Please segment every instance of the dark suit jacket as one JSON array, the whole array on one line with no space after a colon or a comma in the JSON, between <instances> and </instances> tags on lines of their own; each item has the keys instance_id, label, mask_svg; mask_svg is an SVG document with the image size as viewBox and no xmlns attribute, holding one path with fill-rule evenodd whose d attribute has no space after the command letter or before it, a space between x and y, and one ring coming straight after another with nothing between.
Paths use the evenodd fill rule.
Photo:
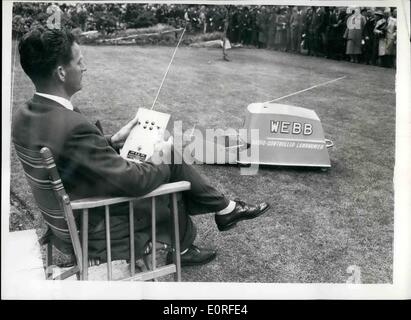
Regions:
<instances>
[{"instance_id":1,"label":"dark suit jacket","mask_svg":"<svg viewBox=\"0 0 411 320\"><path fill-rule=\"evenodd\" d=\"M28 103L17 110L13 118L12 129L12 141L31 150L39 150L44 146L49 148L52 152L64 186L71 200L95 196L137 196L146 194L160 185L169 181L170 175L170 165L154 165L150 163L137 164L123 159L111 145L109 140L96 126L92 124L80 113L69 110L58 103L35 94ZM112 206L111 224L113 259L128 259L128 210L127 204ZM89 246L90 256L105 258L104 213L104 208L90 212L90 225ZM138 256L151 235L149 229L151 204L149 200L144 200L136 203L136 252ZM169 217L168 198L164 197L157 206L158 212L158 220L168 222L159 228L160 239L169 243ZM194 233L191 221L187 225L190 233ZM60 249L66 252L66 247Z\"/></svg>"}]
</instances>

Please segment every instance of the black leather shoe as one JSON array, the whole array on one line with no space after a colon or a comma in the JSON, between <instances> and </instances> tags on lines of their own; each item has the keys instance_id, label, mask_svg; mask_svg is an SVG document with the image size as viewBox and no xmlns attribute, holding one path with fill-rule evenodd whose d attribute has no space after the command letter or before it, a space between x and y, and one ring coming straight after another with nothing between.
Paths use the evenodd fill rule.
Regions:
<instances>
[{"instance_id":1,"label":"black leather shoe","mask_svg":"<svg viewBox=\"0 0 411 320\"><path fill-rule=\"evenodd\" d=\"M192 244L184 254L181 254L181 266L196 266L205 264L215 259L216 255L216 251L212 249L203 248L199 248ZM170 251L167 255L166 262L168 264L172 263L173 259L172 258L172 254Z\"/></svg>"},{"instance_id":2,"label":"black leather shoe","mask_svg":"<svg viewBox=\"0 0 411 320\"><path fill-rule=\"evenodd\" d=\"M268 203L264 202L257 205L249 205L244 202L240 200L236 200L236 204L235 209L230 213L221 215L215 214L215 220L219 231L224 231L228 230L232 228L240 221L255 218L264 213L270 207Z\"/></svg>"}]
</instances>

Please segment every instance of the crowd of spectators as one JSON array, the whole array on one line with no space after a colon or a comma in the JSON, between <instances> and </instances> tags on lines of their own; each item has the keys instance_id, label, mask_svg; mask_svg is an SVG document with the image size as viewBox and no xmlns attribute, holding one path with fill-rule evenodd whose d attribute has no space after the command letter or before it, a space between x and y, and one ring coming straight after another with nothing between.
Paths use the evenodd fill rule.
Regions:
<instances>
[{"instance_id":1,"label":"crowd of spectators","mask_svg":"<svg viewBox=\"0 0 411 320\"><path fill-rule=\"evenodd\" d=\"M57 5L49 3L14 3L13 30L18 37L36 24L45 24L51 8L62 13L62 22L66 27L79 28L82 32L96 30L106 34L125 29L147 27L160 23L168 24L177 28L186 26L188 33L204 33L223 32L233 45L249 46L349 61L395 68L396 44L396 8L373 8L297 6L254 6L165 4L121 4L117 3L107 4L91 3L63 4Z\"/></svg>"},{"instance_id":2,"label":"crowd of spectators","mask_svg":"<svg viewBox=\"0 0 411 320\"><path fill-rule=\"evenodd\" d=\"M214 31L215 29L222 30L225 10L229 26L226 35L233 44L239 43L243 45L322 57L333 59L390 67L395 67L397 13L395 8L362 8L278 6L246 6L229 8L228 10L220 9L217 14L212 10L205 13L206 19L201 19L201 7L193 22L201 25L196 29Z\"/></svg>"}]
</instances>

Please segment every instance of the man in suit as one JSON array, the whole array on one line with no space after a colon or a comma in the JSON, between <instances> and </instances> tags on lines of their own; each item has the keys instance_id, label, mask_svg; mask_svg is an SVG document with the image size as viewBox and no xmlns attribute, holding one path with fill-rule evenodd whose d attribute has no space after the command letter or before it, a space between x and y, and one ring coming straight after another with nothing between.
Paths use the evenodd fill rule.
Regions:
<instances>
[{"instance_id":1,"label":"man in suit","mask_svg":"<svg viewBox=\"0 0 411 320\"><path fill-rule=\"evenodd\" d=\"M325 28L326 24L325 25L326 18L325 11L322 6L317 8L312 6L313 12L311 24L311 28L310 33L312 37L312 42L311 42L313 53L312 51L312 55L317 56L321 56L323 52L323 37L325 32Z\"/></svg>"},{"instance_id":2,"label":"man in suit","mask_svg":"<svg viewBox=\"0 0 411 320\"><path fill-rule=\"evenodd\" d=\"M103 135L102 130L89 122L71 102L70 98L82 88L81 81L86 68L80 48L71 33L64 30L38 28L26 34L19 43L20 62L23 69L32 81L36 90L34 97L14 113L12 128L12 137L15 144L31 150L38 150L45 146L51 149L62 180L67 192L72 200L95 196L139 196L147 193L164 183L185 180L191 182L191 190L183 193L179 206L181 238L181 257L182 265L198 265L206 263L214 259L216 252L211 249L197 247L193 244L196 234L196 229L189 215L215 212L215 221L220 231L228 230L241 220L254 218L267 211L269 204L248 205L242 201L231 201L213 187L191 167L186 164L167 164L157 160L166 157L155 157L144 163L134 163L121 158L118 153L137 120L132 120L111 137ZM128 259L128 212L124 205L119 205L112 208L111 225L112 252L113 259ZM136 256L141 257L150 239L150 202L146 200L135 203L137 213L135 219ZM105 248L104 212L96 211L90 213L89 256L105 261ZM158 205L159 241L169 242L170 218L168 197L164 197ZM170 141L160 143L157 153L173 154ZM60 249L67 252L70 248L65 247L60 243ZM55 244L62 242L56 239Z\"/></svg>"}]
</instances>

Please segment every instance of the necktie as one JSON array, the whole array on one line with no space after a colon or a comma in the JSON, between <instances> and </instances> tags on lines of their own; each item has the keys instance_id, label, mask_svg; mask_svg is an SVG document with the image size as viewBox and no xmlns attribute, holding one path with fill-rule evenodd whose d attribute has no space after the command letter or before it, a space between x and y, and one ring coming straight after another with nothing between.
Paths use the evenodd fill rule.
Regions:
<instances>
[{"instance_id":1,"label":"necktie","mask_svg":"<svg viewBox=\"0 0 411 320\"><path fill-rule=\"evenodd\" d=\"M73 108L73 112L74 111L78 113L81 113L78 107L74 106Z\"/></svg>"}]
</instances>

